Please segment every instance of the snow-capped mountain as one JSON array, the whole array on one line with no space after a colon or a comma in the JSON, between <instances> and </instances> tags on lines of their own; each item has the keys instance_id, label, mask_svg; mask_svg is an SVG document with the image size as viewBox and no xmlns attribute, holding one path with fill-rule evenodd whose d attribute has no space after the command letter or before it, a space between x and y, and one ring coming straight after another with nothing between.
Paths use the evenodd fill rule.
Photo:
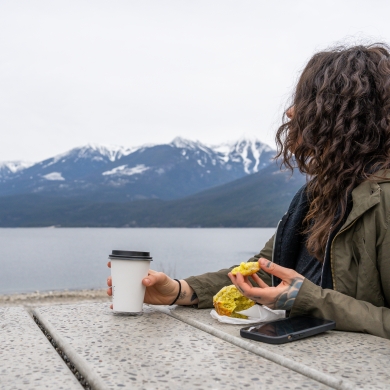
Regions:
<instances>
[{"instance_id":1,"label":"snow-capped mountain","mask_svg":"<svg viewBox=\"0 0 390 390\"><path fill-rule=\"evenodd\" d=\"M65 153L61 154L49 159L39 163L44 168L51 166L59 162L63 163L69 161L77 162L80 161L103 162L104 163L109 161L113 162L120 159L121 157L126 156L132 153L132 152L138 148L126 148L119 146L108 146L93 144L89 144L82 147L75 148Z\"/></svg>"},{"instance_id":2,"label":"snow-capped mountain","mask_svg":"<svg viewBox=\"0 0 390 390\"><path fill-rule=\"evenodd\" d=\"M223 156L223 160L227 162L232 161L242 163L244 171L248 174L257 172L269 164L268 160L264 158L264 153L268 158L270 152L273 158L275 151L265 144L256 139L242 138L235 142L225 143L212 147L213 150Z\"/></svg>"},{"instance_id":3,"label":"snow-capped mountain","mask_svg":"<svg viewBox=\"0 0 390 390\"><path fill-rule=\"evenodd\" d=\"M104 146L92 144L77 148L38 163L28 166L21 163L13 165L9 163L0 165L0 195L7 195L29 193L64 196L80 196L103 201L120 201L150 198L173 199L192 194L242 177L260 170L269 164L275 153L270 147L255 139L243 138L234 142L213 146L177 137L170 144L152 145L130 148Z\"/></svg>"},{"instance_id":4,"label":"snow-capped mountain","mask_svg":"<svg viewBox=\"0 0 390 390\"><path fill-rule=\"evenodd\" d=\"M21 172L21 171L30 167L35 164L33 163L22 161L11 161L9 162L0 162L0 181L12 177L16 174Z\"/></svg>"}]
</instances>

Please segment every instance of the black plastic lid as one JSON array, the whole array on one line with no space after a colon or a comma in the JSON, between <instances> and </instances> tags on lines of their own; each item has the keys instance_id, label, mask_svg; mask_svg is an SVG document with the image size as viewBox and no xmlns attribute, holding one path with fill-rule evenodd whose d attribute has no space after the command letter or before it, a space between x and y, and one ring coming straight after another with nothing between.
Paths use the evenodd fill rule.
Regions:
<instances>
[{"instance_id":1,"label":"black plastic lid","mask_svg":"<svg viewBox=\"0 0 390 390\"><path fill-rule=\"evenodd\" d=\"M148 260L152 261L152 257L150 257L150 252L129 251L119 250L112 250L112 254L109 255L109 258L112 259L134 260Z\"/></svg>"}]
</instances>

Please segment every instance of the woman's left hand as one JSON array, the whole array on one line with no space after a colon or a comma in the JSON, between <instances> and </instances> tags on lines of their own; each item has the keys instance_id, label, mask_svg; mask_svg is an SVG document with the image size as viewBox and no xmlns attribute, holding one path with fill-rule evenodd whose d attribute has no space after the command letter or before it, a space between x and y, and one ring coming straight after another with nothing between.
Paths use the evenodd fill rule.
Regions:
<instances>
[{"instance_id":1,"label":"woman's left hand","mask_svg":"<svg viewBox=\"0 0 390 390\"><path fill-rule=\"evenodd\" d=\"M259 287L253 287L248 278L239 273L235 276L230 273L228 275L230 279L243 295L250 299L271 309L287 310L291 310L304 279L304 277L291 269L279 266L268 260L260 257L259 262L262 270L281 279L282 281L277 287L270 287L256 274L250 276Z\"/></svg>"}]
</instances>

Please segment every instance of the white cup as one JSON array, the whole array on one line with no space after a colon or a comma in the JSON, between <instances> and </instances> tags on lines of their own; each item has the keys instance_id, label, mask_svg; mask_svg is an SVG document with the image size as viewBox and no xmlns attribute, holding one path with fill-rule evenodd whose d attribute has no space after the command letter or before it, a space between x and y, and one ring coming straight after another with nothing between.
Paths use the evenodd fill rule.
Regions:
<instances>
[{"instance_id":1,"label":"white cup","mask_svg":"<svg viewBox=\"0 0 390 390\"><path fill-rule=\"evenodd\" d=\"M140 314L143 310L143 304L145 292L145 287L142 283L142 279L147 276L152 259L149 252L137 252L131 251L113 250L109 258L111 265L113 309L114 313L135 314Z\"/></svg>"}]
</instances>

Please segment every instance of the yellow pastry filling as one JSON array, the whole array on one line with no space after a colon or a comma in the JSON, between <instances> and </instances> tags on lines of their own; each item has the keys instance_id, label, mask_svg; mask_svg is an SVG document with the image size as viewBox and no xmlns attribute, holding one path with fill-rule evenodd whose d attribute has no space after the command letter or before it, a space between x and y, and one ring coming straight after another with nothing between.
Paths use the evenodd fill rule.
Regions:
<instances>
[{"instance_id":1,"label":"yellow pastry filling","mask_svg":"<svg viewBox=\"0 0 390 390\"><path fill-rule=\"evenodd\" d=\"M237 312L250 308L256 303L242 295L239 291L234 285L230 285L222 288L213 298L213 304L217 313L221 315L245 319L249 317L237 313Z\"/></svg>"},{"instance_id":2,"label":"yellow pastry filling","mask_svg":"<svg viewBox=\"0 0 390 390\"><path fill-rule=\"evenodd\" d=\"M240 266L233 268L234 269L230 272L234 275L238 274L236 273L238 272L242 274L244 276L248 276L252 275L260 270L260 266L258 262L242 262L240 265Z\"/></svg>"}]
</instances>

